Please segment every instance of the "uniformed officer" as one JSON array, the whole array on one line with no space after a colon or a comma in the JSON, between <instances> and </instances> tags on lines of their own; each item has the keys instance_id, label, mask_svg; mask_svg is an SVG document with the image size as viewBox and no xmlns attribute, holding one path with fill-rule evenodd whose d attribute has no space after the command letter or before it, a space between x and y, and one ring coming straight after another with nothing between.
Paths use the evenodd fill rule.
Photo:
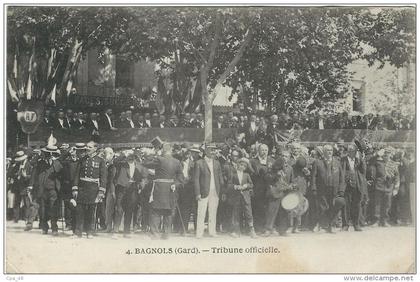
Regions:
<instances>
[{"instance_id":1,"label":"uniformed officer","mask_svg":"<svg viewBox=\"0 0 420 282\"><path fill-rule=\"evenodd\" d=\"M153 162L153 165L155 169L155 177L149 201L150 205L150 226L153 238L158 238L160 220L163 216L163 239L167 239L171 231L172 221L172 217L175 211L177 198L176 190L184 181L182 166L179 160L175 159L172 155L172 146L167 143L162 146L162 156L156 156Z\"/></svg>"},{"instance_id":2,"label":"uniformed officer","mask_svg":"<svg viewBox=\"0 0 420 282\"><path fill-rule=\"evenodd\" d=\"M97 151L97 144L91 140L86 146L87 155L81 159L80 165L73 180L72 190L73 196L76 200L77 204L76 209L76 233L80 238L84 229L86 231L88 240L92 238L92 226L95 214L96 204L104 198L106 189L106 176L107 172L105 160L98 156Z\"/></svg>"}]
</instances>

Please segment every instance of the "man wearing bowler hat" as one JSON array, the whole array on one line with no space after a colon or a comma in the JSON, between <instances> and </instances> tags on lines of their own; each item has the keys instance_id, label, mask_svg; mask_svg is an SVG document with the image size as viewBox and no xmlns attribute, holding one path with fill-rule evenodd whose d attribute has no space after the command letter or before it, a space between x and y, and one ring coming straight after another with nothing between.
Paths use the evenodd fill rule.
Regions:
<instances>
[{"instance_id":1,"label":"man wearing bowler hat","mask_svg":"<svg viewBox=\"0 0 420 282\"><path fill-rule=\"evenodd\" d=\"M87 154L81 160L74 177L72 187L72 193L77 202L76 211L76 233L78 237L82 237L83 230L85 230L87 234L87 238L91 240L93 231L92 228L95 215L95 210L96 204L104 199L106 188L106 176L107 172L105 160L97 155L97 144L91 140L90 142L86 144L86 150Z\"/></svg>"}]
</instances>

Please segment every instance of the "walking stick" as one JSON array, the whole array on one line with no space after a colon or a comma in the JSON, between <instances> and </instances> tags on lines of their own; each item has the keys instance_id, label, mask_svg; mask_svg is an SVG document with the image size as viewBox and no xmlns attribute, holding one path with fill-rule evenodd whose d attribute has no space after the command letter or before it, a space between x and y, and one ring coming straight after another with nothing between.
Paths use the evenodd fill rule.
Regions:
<instances>
[{"instance_id":1,"label":"walking stick","mask_svg":"<svg viewBox=\"0 0 420 282\"><path fill-rule=\"evenodd\" d=\"M186 234L186 231L182 215L180 211L180 209L177 201L176 206L180 219L184 234Z\"/></svg>"},{"instance_id":2,"label":"walking stick","mask_svg":"<svg viewBox=\"0 0 420 282\"><path fill-rule=\"evenodd\" d=\"M64 234L64 228L65 212L65 207L64 200L61 200L61 217L62 233Z\"/></svg>"},{"instance_id":3,"label":"walking stick","mask_svg":"<svg viewBox=\"0 0 420 282\"><path fill-rule=\"evenodd\" d=\"M94 214L94 223L95 221L94 226L94 232L96 235L97 229L97 209L98 203L95 203Z\"/></svg>"}]
</instances>

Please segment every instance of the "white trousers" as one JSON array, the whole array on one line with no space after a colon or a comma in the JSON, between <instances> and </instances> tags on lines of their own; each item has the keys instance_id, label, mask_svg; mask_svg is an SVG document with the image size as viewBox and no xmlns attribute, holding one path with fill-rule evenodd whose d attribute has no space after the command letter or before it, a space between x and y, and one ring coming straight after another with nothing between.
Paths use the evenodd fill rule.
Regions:
<instances>
[{"instance_id":1,"label":"white trousers","mask_svg":"<svg viewBox=\"0 0 420 282\"><path fill-rule=\"evenodd\" d=\"M217 211L219 200L219 198L216 191L210 191L209 196L198 201L197 210L197 222L196 237L202 237L204 232L204 223L206 215L208 209L208 227L209 235L216 235L216 221Z\"/></svg>"}]
</instances>

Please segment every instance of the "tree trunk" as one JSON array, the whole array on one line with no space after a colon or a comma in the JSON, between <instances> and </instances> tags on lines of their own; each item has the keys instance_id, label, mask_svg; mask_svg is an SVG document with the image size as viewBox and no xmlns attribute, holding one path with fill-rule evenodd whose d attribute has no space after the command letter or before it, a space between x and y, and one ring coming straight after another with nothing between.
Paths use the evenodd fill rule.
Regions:
<instances>
[{"instance_id":1,"label":"tree trunk","mask_svg":"<svg viewBox=\"0 0 420 282\"><path fill-rule=\"evenodd\" d=\"M212 119L213 121L212 114L212 101L209 96L210 95L207 95L205 101L205 125L205 136L204 140L207 144L208 143L212 142L213 137L212 136L212 125L213 127Z\"/></svg>"}]
</instances>

